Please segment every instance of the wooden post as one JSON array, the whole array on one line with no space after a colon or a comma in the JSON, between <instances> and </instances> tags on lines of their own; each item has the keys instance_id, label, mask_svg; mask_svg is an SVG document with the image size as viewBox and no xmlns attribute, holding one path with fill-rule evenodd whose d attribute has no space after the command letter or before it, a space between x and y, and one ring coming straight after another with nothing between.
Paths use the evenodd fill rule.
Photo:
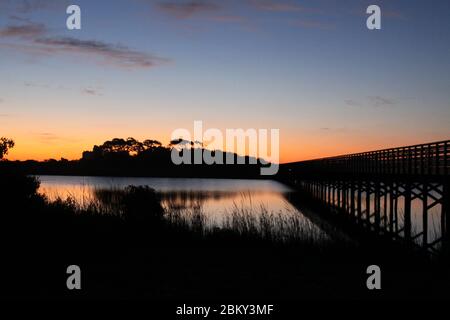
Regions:
<instances>
[{"instance_id":1,"label":"wooden post","mask_svg":"<svg viewBox=\"0 0 450 320\"><path fill-rule=\"evenodd\" d=\"M340 180L337 184L337 206L340 210L341 206L341 185Z\"/></svg>"},{"instance_id":2,"label":"wooden post","mask_svg":"<svg viewBox=\"0 0 450 320\"><path fill-rule=\"evenodd\" d=\"M375 185L374 205L375 221L375 229L378 231L380 228L380 182L376 180Z\"/></svg>"},{"instance_id":3,"label":"wooden post","mask_svg":"<svg viewBox=\"0 0 450 320\"><path fill-rule=\"evenodd\" d=\"M384 204L383 221L384 229L387 229L388 223L388 215L387 211L388 207L387 203L388 195L388 187L386 182L385 184L384 182L383 187Z\"/></svg>"},{"instance_id":4,"label":"wooden post","mask_svg":"<svg viewBox=\"0 0 450 320\"><path fill-rule=\"evenodd\" d=\"M344 181L342 183L342 209L346 214L347 212L347 183L348 182Z\"/></svg>"},{"instance_id":5,"label":"wooden post","mask_svg":"<svg viewBox=\"0 0 450 320\"><path fill-rule=\"evenodd\" d=\"M399 190L398 183L395 183L394 193L395 195L394 202L394 206L395 224L395 233L398 234L399 230L399 226L398 221L399 223L398 214L398 204Z\"/></svg>"},{"instance_id":6,"label":"wooden post","mask_svg":"<svg viewBox=\"0 0 450 320\"><path fill-rule=\"evenodd\" d=\"M405 185L404 196L404 231L405 239L410 240L411 238L411 185L408 181Z\"/></svg>"},{"instance_id":7,"label":"wooden post","mask_svg":"<svg viewBox=\"0 0 450 320\"><path fill-rule=\"evenodd\" d=\"M362 203L361 205L362 197L362 191L363 185L361 181L358 182L357 195L357 208L358 222L361 222L362 214Z\"/></svg>"},{"instance_id":8,"label":"wooden post","mask_svg":"<svg viewBox=\"0 0 450 320\"><path fill-rule=\"evenodd\" d=\"M422 202L423 210L422 214L423 222L422 221L423 227L423 235L422 237L423 241L423 245L425 248L428 244L428 193L428 188L427 183L423 183L422 198Z\"/></svg>"},{"instance_id":9,"label":"wooden post","mask_svg":"<svg viewBox=\"0 0 450 320\"><path fill-rule=\"evenodd\" d=\"M394 196L393 187L393 183L392 181L389 185L389 231L392 232L394 231Z\"/></svg>"},{"instance_id":10,"label":"wooden post","mask_svg":"<svg viewBox=\"0 0 450 320\"><path fill-rule=\"evenodd\" d=\"M355 216L355 184L353 180L349 183L351 183L350 192L350 202L351 200L350 209L352 218L356 217Z\"/></svg>"},{"instance_id":11,"label":"wooden post","mask_svg":"<svg viewBox=\"0 0 450 320\"><path fill-rule=\"evenodd\" d=\"M336 192L336 182L333 182L333 208L336 204L336 197L335 192L336 194L335 190Z\"/></svg>"},{"instance_id":12,"label":"wooden post","mask_svg":"<svg viewBox=\"0 0 450 320\"><path fill-rule=\"evenodd\" d=\"M370 204L371 186L371 182L368 180L366 183L366 219L369 223L370 225L370 214L371 216L370 209Z\"/></svg>"},{"instance_id":13,"label":"wooden post","mask_svg":"<svg viewBox=\"0 0 450 320\"><path fill-rule=\"evenodd\" d=\"M331 203L331 185L329 181L327 183L327 187L328 201L328 205L332 204Z\"/></svg>"}]
</instances>

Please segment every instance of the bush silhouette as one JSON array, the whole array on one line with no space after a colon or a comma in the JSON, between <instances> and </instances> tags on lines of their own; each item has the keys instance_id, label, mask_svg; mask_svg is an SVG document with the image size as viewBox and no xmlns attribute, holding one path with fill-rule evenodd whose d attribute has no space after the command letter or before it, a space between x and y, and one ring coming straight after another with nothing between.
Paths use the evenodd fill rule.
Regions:
<instances>
[{"instance_id":1,"label":"bush silhouette","mask_svg":"<svg viewBox=\"0 0 450 320\"><path fill-rule=\"evenodd\" d=\"M4 156L8 153L9 149L13 148L15 143L14 142L13 140L3 137L1 137L0 140L0 160L2 160Z\"/></svg>"}]
</instances>

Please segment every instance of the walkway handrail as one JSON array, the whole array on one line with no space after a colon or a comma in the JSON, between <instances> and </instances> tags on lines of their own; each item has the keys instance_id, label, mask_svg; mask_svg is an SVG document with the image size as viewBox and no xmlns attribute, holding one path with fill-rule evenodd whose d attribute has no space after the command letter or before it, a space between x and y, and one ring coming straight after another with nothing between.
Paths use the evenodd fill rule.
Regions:
<instances>
[{"instance_id":1,"label":"walkway handrail","mask_svg":"<svg viewBox=\"0 0 450 320\"><path fill-rule=\"evenodd\" d=\"M399 175L412 175L445 176L450 174L450 140L442 141L373 151L337 156L286 164L287 167L293 167L309 173L329 173L362 174Z\"/></svg>"}]
</instances>

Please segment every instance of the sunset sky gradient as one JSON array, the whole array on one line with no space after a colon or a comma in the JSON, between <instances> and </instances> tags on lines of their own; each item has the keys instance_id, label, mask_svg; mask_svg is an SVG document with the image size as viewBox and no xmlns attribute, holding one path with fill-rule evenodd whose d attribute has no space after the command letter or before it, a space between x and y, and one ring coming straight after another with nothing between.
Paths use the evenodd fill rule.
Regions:
<instances>
[{"instance_id":1,"label":"sunset sky gradient","mask_svg":"<svg viewBox=\"0 0 450 320\"><path fill-rule=\"evenodd\" d=\"M446 139L450 138L450 2L442 0L342 1L338 0L292 1L285 0L169 1L134 0L112 1L90 1L0 0L0 135L14 139L17 145L8 156L9 160L80 158L82 151L115 137L158 140L168 144L172 130L179 128L193 129L193 120L202 120L206 128L280 129L281 162L285 162ZM376 3L382 8L382 30L370 31L366 28L366 7ZM66 30L66 6L77 3L82 9L82 30Z\"/></svg>"}]
</instances>

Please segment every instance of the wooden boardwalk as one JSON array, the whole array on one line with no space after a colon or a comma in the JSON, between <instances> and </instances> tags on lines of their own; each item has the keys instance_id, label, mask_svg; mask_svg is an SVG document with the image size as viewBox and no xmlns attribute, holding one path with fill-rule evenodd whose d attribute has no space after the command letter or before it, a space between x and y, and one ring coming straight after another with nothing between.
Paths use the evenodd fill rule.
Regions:
<instances>
[{"instance_id":1,"label":"wooden boardwalk","mask_svg":"<svg viewBox=\"0 0 450 320\"><path fill-rule=\"evenodd\" d=\"M281 180L304 192L324 203L336 212L346 215L371 231L402 239L423 247L431 251L440 251L444 245L448 248L450 225L450 186L449 182L450 166L450 140L437 142L344 155L286 164L281 166L279 176Z\"/></svg>"}]
</instances>

